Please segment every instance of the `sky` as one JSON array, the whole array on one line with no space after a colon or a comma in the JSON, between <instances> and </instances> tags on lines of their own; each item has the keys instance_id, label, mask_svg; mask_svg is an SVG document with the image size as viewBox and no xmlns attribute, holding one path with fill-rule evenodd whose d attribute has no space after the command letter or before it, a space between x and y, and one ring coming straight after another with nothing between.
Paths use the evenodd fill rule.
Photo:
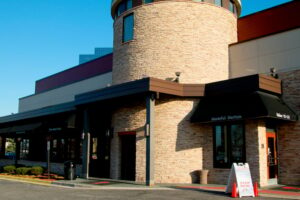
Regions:
<instances>
[{"instance_id":1,"label":"sky","mask_svg":"<svg viewBox=\"0 0 300 200\"><path fill-rule=\"evenodd\" d=\"M68 68L78 65L79 54L92 54L95 47L112 47L113 37L113 21L110 15L110 6L111 0L0 0L0 116L3 116L18 112L18 98L30 95L34 93L35 81ZM243 7L242 16L246 15L278 5L290 1L288 0L242 0Z\"/></svg>"}]
</instances>

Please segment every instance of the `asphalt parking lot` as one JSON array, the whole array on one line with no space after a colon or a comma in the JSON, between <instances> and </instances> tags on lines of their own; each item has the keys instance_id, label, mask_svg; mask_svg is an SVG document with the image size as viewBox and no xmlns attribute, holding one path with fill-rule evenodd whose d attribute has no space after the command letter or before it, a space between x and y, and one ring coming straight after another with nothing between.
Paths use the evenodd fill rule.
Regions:
<instances>
[{"instance_id":1,"label":"asphalt parking lot","mask_svg":"<svg viewBox=\"0 0 300 200\"><path fill-rule=\"evenodd\" d=\"M108 200L112 199L133 200L171 200L180 200L184 199L189 200L197 200L201 199L205 200L232 199L221 192L206 192L194 190L189 190L185 189L179 190L166 189L162 190L147 190L143 189L139 190L117 190L113 189L113 190L96 189L76 188L58 187L52 185L48 186L4 180L0 180L0 199L11 200L69 200L83 200L103 199ZM273 198L254 198L257 199L275 199ZM242 198L245 199L254 199L252 198Z\"/></svg>"}]
</instances>

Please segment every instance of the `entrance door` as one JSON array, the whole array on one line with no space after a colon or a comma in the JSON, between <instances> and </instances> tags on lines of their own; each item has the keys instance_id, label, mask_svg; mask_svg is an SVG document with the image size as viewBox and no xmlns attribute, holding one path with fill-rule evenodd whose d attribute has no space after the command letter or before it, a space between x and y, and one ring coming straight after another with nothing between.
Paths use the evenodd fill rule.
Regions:
<instances>
[{"instance_id":1,"label":"entrance door","mask_svg":"<svg viewBox=\"0 0 300 200\"><path fill-rule=\"evenodd\" d=\"M105 136L93 136L92 134L91 139L91 143L90 148L91 146L90 153L90 169L89 176L94 177L109 178L110 164L110 138Z\"/></svg>"},{"instance_id":2,"label":"entrance door","mask_svg":"<svg viewBox=\"0 0 300 200\"><path fill-rule=\"evenodd\" d=\"M136 136L134 132L131 134L126 134L120 135L121 139L121 179L124 180L128 180L135 181L135 177L136 169L135 170L136 164Z\"/></svg>"},{"instance_id":3,"label":"entrance door","mask_svg":"<svg viewBox=\"0 0 300 200\"><path fill-rule=\"evenodd\" d=\"M277 179L278 175L278 171L277 148L277 142L276 133L274 132L267 132L267 160L268 174L268 178L271 179Z\"/></svg>"}]
</instances>

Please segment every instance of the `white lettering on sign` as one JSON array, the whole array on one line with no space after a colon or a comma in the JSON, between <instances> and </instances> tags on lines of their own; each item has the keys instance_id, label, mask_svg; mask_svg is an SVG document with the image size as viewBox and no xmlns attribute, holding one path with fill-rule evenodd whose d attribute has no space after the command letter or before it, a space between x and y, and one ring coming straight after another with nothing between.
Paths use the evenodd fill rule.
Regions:
<instances>
[{"instance_id":1,"label":"white lettering on sign","mask_svg":"<svg viewBox=\"0 0 300 200\"><path fill-rule=\"evenodd\" d=\"M48 130L49 132L60 131L63 129L61 128L49 128Z\"/></svg>"},{"instance_id":2,"label":"white lettering on sign","mask_svg":"<svg viewBox=\"0 0 300 200\"><path fill-rule=\"evenodd\" d=\"M251 196L253 197L255 196L254 193L252 180L250 171L248 163L243 164L241 163L238 164L234 163L233 163L228 180L227 186L226 189L226 193L231 193L232 191L232 186L234 182L235 182L237 186L237 190L239 194L239 197L247 196Z\"/></svg>"},{"instance_id":3,"label":"white lettering on sign","mask_svg":"<svg viewBox=\"0 0 300 200\"><path fill-rule=\"evenodd\" d=\"M240 115L226 115L228 116L223 116L213 117L212 116L211 121L220 121L233 120L237 120L242 119L242 116Z\"/></svg>"},{"instance_id":4,"label":"white lettering on sign","mask_svg":"<svg viewBox=\"0 0 300 200\"><path fill-rule=\"evenodd\" d=\"M278 113L277 111L276 116L277 117L290 120L291 118L291 116L287 114Z\"/></svg>"}]
</instances>

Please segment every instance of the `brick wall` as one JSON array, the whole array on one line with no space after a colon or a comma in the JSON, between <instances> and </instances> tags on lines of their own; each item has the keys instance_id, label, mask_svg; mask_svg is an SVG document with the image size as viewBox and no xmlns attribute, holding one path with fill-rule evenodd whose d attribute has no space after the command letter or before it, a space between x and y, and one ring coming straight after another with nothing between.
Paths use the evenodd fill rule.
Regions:
<instances>
[{"instance_id":1,"label":"brick wall","mask_svg":"<svg viewBox=\"0 0 300 200\"><path fill-rule=\"evenodd\" d=\"M278 139L279 161L279 183L281 184L300 185L300 169L299 165L300 161L300 123L299 121L295 123L283 123L279 125L278 130ZM300 112L300 70L293 70L295 71L284 72L279 74L279 78L283 81L283 99L299 116Z\"/></svg>"}]
</instances>

